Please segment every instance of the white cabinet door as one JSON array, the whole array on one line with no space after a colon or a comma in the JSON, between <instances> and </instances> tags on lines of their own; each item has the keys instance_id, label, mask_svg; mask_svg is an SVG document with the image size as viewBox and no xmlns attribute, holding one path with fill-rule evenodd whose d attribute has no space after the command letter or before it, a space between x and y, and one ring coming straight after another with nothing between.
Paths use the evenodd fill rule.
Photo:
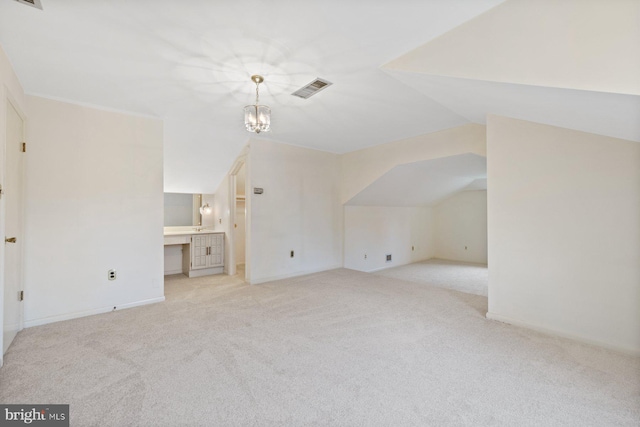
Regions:
<instances>
[{"instance_id":1,"label":"white cabinet door","mask_svg":"<svg viewBox=\"0 0 640 427\"><path fill-rule=\"evenodd\" d=\"M211 253L210 260L211 264L209 265L213 267L224 266L224 234L211 234L210 253Z\"/></svg>"},{"instance_id":2,"label":"white cabinet door","mask_svg":"<svg viewBox=\"0 0 640 427\"><path fill-rule=\"evenodd\" d=\"M213 261L212 263L213 257L211 249L213 237L214 235L209 234L211 235L206 235L207 252L206 263L207 267L211 267L213 263Z\"/></svg>"},{"instance_id":3,"label":"white cabinet door","mask_svg":"<svg viewBox=\"0 0 640 427\"><path fill-rule=\"evenodd\" d=\"M208 245L210 235L194 235L191 239L191 269L193 270L205 268L209 267L209 243Z\"/></svg>"},{"instance_id":4,"label":"white cabinet door","mask_svg":"<svg viewBox=\"0 0 640 427\"><path fill-rule=\"evenodd\" d=\"M207 268L224 266L224 235L220 233L221 234L205 234L192 236L191 241L191 270L202 269Z\"/></svg>"}]
</instances>

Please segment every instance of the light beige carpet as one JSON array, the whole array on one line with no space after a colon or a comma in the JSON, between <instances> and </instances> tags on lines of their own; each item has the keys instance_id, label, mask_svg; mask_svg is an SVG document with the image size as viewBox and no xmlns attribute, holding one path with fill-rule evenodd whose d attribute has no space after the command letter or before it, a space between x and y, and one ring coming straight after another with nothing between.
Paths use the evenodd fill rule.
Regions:
<instances>
[{"instance_id":1,"label":"light beige carpet","mask_svg":"<svg viewBox=\"0 0 640 427\"><path fill-rule=\"evenodd\" d=\"M410 281L412 282L456 290L467 293L486 296L488 295L488 270L487 265L437 259L430 259L424 261L383 270L376 272L375 274L387 277Z\"/></svg>"},{"instance_id":2,"label":"light beige carpet","mask_svg":"<svg viewBox=\"0 0 640 427\"><path fill-rule=\"evenodd\" d=\"M4 367L0 371L0 401L4 403L71 403L71 426L299 426L303 425L388 426L494 425L515 426L637 426L640 421L640 359L486 320L486 298L380 276L341 269L252 287L225 276L190 279L172 276L166 280L167 302L33 328L21 332L7 354Z\"/></svg>"}]
</instances>

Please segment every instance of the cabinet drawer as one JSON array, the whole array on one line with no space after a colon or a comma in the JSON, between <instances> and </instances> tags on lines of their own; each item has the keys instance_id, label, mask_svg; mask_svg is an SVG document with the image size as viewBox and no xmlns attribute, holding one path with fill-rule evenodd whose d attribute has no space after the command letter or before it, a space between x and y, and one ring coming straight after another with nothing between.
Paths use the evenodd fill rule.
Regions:
<instances>
[{"instance_id":1,"label":"cabinet drawer","mask_svg":"<svg viewBox=\"0 0 640 427\"><path fill-rule=\"evenodd\" d=\"M164 245L172 245L183 244L187 244L191 242L191 236L189 235L176 235L174 236L164 236Z\"/></svg>"}]
</instances>

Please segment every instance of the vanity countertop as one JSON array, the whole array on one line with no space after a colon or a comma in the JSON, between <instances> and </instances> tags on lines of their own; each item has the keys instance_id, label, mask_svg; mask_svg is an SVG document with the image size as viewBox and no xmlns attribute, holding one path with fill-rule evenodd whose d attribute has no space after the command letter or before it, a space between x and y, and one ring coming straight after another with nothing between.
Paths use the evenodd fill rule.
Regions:
<instances>
[{"instance_id":1,"label":"vanity countertop","mask_svg":"<svg viewBox=\"0 0 640 427\"><path fill-rule=\"evenodd\" d=\"M178 230L164 231L164 236L188 235L205 234L213 234L224 233L220 231L215 231L210 229L206 229L198 230L193 229L189 230Z\"/></svg>"}]
</instances>

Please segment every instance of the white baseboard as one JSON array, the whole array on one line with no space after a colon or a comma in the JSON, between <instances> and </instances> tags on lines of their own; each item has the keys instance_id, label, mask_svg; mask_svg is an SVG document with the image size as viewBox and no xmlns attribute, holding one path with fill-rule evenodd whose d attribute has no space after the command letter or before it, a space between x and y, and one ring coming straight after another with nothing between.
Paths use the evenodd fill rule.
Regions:
<instances>
[{"instance_id":1,"label":"white baseboard","mask_svg":"<svg viewBox=\"0 0 640 427\"><path fill-rule=\"evenodd\" d=\"M577 335L563 331L553 329L524 321L514 319L501 315L495 313L487 312L485 316L489 319L537 331L543 333L569 339L576 341L609 349L615 351L635 356L640 356L640 348L627 347L600 341Z\"/></svg>"},{"instance_id":2,"label":"white baseboard","mask_svg":"<svg viewBox=\"0 0 640 427\"><path fill-rule=\"evenodd\" d=\"M24 327L27 328L62 321L104 313L113 311L113 306L103 307L96 309L76 312L30 320L24 322ZM165 296L128 303L120 305L116 305L116 310L120 310L150 304L161 302L165 302Z\"/></svg>"},{"instance_id":3,"label":"white baseboard","mask_svg":"<svg viewBox=\"0 0 640 427\"><path fill-rule=\"evenodd\" d=\"M164 271L164 276L169 275L182 274L183 272L182 268L179 269L171 270Z\"/></svg>"},{"instance_id":4,"label":"white baseboard","mask_svg":"<svg viewBox=\"0 0 640 427\"><path fill-rule=\"evenodd\" d=\"M377 268L365 271L363 272L368 273L373 273L385 270L392 268L397 267L404 265L408 265L406 264L399 264L397 265L393 265Z\"/></svg>"},{"instance_id":5,"label":"white baseboard","mask_svg":"<svg viewBox=\"0 0 640 427\"><path fill-rule=\"evenodd\" d=\"M369 273L373 273L384 270L388 269L416 263L427 261L431 259L435 259L432 257L427 257L429 258L417 259L419 260L414 260L404 263L398 264L392 263L392 265L388 265L370 270L365 271L363 272Z\"/></svg>"},{"instance_id":6,"label":"white baseboard","mask_svg":"<svg viewBox=\"0 0 640 427\"><path fill-rule=\"evenodd\" d=\"M325 271L336 269L343 268L341 264L338 265L317 269L298 272L290 273L283 275L264 277L256 279L252 279L249 283L253 285L258 284L269 282L277 280L280 280L312 274Z\"/></svg>"},{"instance_id":7,"label":"white baseboard","mask_svg":"<svg viewBox=\"0 0 640 427\"><path fill-rule=\"evenodd\" d=\"M199 277L217 274L222 274L223 272L223 267L216 267L214 268L210 268L195 270L190 270L186 273L189 278Z\"/></svg>"}]
</instances>

